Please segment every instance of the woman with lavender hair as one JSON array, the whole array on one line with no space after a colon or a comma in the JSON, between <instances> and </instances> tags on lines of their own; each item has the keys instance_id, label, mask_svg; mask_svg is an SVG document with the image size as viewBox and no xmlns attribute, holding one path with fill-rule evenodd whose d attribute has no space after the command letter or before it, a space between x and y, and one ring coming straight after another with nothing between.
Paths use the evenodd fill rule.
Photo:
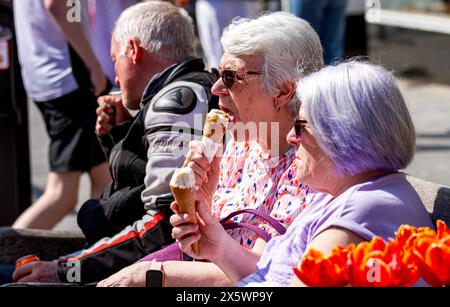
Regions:
<instances>
[{"instance_id":1,"label":"woman with lavender hair","mask_svg":"<svg viewBox=\"0 0 450 307\"><path fill-rule=\"evenodd\" d=\"M399 170L406 168L413 158L415 143L415 132L407 107L392 75L380 66L356 62L349 62L326 68L298 81L297 95L301 103L299 116L286 138L289 143L296 146L297 177L310 187L318 191L329 194L333 197L312 204L305 208L290 226L285 235L272 239L266 246L260 259L234 242L200 202L197 206L200 224L192 224L181 215L172 216L171 222L174 226L172 234L179 242L183 251L196 258L210 260L225 272L227 276L241 286L289 286L293 280L293 270L304 253L313 248L327 255L335 245L345 246L350 243L359 243L379 236L386 240L395 236L395 231L403 224L432 227L432 222L418 195ZM191 244L199 241L200 255L192 254ZM298 285L300 281L295 279L294 284ZM178 209L175 202L173 208Z\"/></svg>"}]
</instances>

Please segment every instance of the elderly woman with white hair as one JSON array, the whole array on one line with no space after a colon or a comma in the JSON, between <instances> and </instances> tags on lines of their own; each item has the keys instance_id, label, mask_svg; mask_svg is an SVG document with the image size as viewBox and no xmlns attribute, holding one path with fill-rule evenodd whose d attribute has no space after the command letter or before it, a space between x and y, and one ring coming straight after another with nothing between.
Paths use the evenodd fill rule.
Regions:
<instances>
[{"instance_id":1,"label":"elderly woman with white hair","mask_svg":"<svg viewBox=\"0 0 450 307\"><path fill-rule=\"evenodd\" d=\"M231 240L207 210L204 204L198 204L199 224L186 224L187 220L181 215L173 216L171 221L175 226L172 234L179 240L183 251L195 257L212 261L240 286L287 286L291 284L294 274L292 269L307 250L313 248L327 254L334 246L371 240L376 235L386 240L395 236L395 231L403 224L433 227L431 220L418 195L399 170L407 167L413 157L415 144L415 134L413 125L405 103L392 75L380 66L355 62L351 62L328 67L299 81L297 91L301 104L300 113L287 137L288 142L296 147L297 176L312 189L332 195L306 207L291 225L285 235L272 239L266 246L260 259ZM199 243L200 255L192 255L191 245L194 241Z\"/></svg>"},{"instance_id":2,"label":"elderly woman with white hair","mask_svg":"<svg viewBox=\"0 0 450 307\"><path fill-rule=\"evenodd\" d=\"M252 209L269 215L277 220L286 228L313 197L303 184L295 178L295 148L286 142L284 137L291 128L291 123L299 111L299 102L295 95L296 80L323 67L322 48L318 36L306 22L286 12L276 12L253 18L244 18L236 20L225 30L221 41L225 51L219 69L212 69L218 80L212 88L213 94L219 96L219 105L222 110L228 113L233 126L233 139L228 142L223 158L217 157L210 163L202 153L194 150L190 151L190 162L188 166L194 170L198 187L197 196L198 200L208 205L215 220L223 218L233 212L243 209ZM99 284L101 286L145 285L145 272L151 268L165 273L164 284L168 286L196 286L229 285L233 282L218 268L213 263L171 261L173 262L155 263L141 262L125 269ZM232 241L246 249L260 255L265 242L255 233L246 229L236 229L227 234ZM275 229L253 214L242 214L235 217L234 221L263 229L271 236L277 236ZM193 143L191 148L202 149L198 143Z\"/></svg>"}]
</instances>

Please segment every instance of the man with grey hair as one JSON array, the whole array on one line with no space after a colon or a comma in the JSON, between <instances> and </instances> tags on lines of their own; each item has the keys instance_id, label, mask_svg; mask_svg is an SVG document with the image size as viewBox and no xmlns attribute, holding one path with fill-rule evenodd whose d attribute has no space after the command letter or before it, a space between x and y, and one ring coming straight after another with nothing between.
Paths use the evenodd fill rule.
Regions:
<instances>
[{"instance_id":1,"label":"man with grey hair","mask_svg":"<svg viewBox=\"0 0 450 307\"><path fill-rule=\"evenodd\" d=\"M186 12L167 2L148 1L128 8L118 20L112 39L111 55L115 66L116 76L115 80L121 90L121 97L106 96L99 99L98 117L96 129L105 153L109 156L113 181L99 200L91 200L80 210L78 221L88 240L93 245L89 248L51 262L35 262L17 269L13 276L14 281L24 282L35 281L57 281L70 282L71 264L78 263L81 273L79 282L86 283L100 280L135 262L147 254L171 243L169 218L172 212L169 207L172 197L169 186L169 181L174 169L182 165L187 151L187 144L197 135L201 135L205 115L213 105L215 100L210 92L212 81L210 74L205 71L203 62L191 56L193 52L194 31L192 21ZM140 110L134 118L127 110ZM112 237L100 239L105 236Z\"/></svg>"}]
</instances>

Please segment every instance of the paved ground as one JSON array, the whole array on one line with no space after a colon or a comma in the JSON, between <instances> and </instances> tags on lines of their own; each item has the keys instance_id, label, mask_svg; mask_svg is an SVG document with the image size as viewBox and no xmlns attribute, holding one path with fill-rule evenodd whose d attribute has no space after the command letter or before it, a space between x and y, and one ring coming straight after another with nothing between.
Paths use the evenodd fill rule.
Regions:
<instances>
[{"instance_id":1,"label":"paved ground","mask_svg":"<svg viewBox=\"0 0 450 307\"><path fill-rule=\"evenodd\" d=\"M381 62L398 73L400 87L408 103L417 131L417 147L415 159L407 170L411 174L424 179L450 186L450 61L448 57L450 53L450 36L446 36L398 29L389 29L383 33L376 28L371 28L372 37L370 41L371 55L376 62ZM34 127L30 133L32 165L32 178L35 194L39 194L44 187L48 168L47 155L48 140L46 136L44 126L35 106L30 103L30 127ZM76 213L74 212L57 225L55 229L76 229ZM79 198L79 205L89 197L89 188L88 179L85 175L82 180Z\"/></svg>"},{"instance_id":2,"label":"paved ground","mask_svg":"<svg viewBox=\"0 0 450 307\"><path fill-rule=\"evenodd\" d=\"M416 176L432 181L450 186L450 57L450 35L446 35L427 32L408 30L399 28L371 26L369 28L370 38L369 42L370 54L372 60L383 64L394 71L400 78L399 83L407 101L416 127L417 137L417 146L415 159L407 171Z\"/></svg>"},{"instance_id":3,"label":"paved ground","mask_svg":"<svg viewBox=\"0 0 450 307\"><path fill-rule=\"evenodd\" d=\"M415 126L417 135L417 142L415 158L407 171L416 176L435 182L450 186L450 86L432 83L418 84L402 80L400 83L405 97L408 101Z\"/></svg>"}]
</instances>

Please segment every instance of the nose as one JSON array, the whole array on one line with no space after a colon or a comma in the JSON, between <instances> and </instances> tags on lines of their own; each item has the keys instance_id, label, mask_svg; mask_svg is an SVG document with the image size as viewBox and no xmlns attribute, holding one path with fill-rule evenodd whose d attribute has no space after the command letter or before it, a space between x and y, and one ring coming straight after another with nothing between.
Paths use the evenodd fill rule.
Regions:
<instances>
[{"instance_id":1,"label":"nose","mask_svg":"<svg viewBox=\"0 0 450 307\"><path fill-rule=\"evenodd\" d=\"M214 95L218 96L222 96L229 95L228 89L223 83L222 79L220 77L216 82L211 89L211 91Z\"/></svg>"},{"instance_id":2,"label":"nose","mask_svg":"<svg viewBox=\"0 0 450 307\"><path fill-rule=\"evenodd\" d=\"M286 137L286 141L291 145L298 146L300 145L300 141L301 141L299 137L297 137L295 131L294 126L289 132Z\"/></svg>"},{"instance_id":3,"label":"nose","mask_svg":"<svg viewBox=\"0 0 450 307\"><path fill-rule=\"evenodd\" d=\"M120 82L118 77L116 76L115 75L115 80L114 80L116 84L120 87Z\"/></svg>"}]
</instances>

